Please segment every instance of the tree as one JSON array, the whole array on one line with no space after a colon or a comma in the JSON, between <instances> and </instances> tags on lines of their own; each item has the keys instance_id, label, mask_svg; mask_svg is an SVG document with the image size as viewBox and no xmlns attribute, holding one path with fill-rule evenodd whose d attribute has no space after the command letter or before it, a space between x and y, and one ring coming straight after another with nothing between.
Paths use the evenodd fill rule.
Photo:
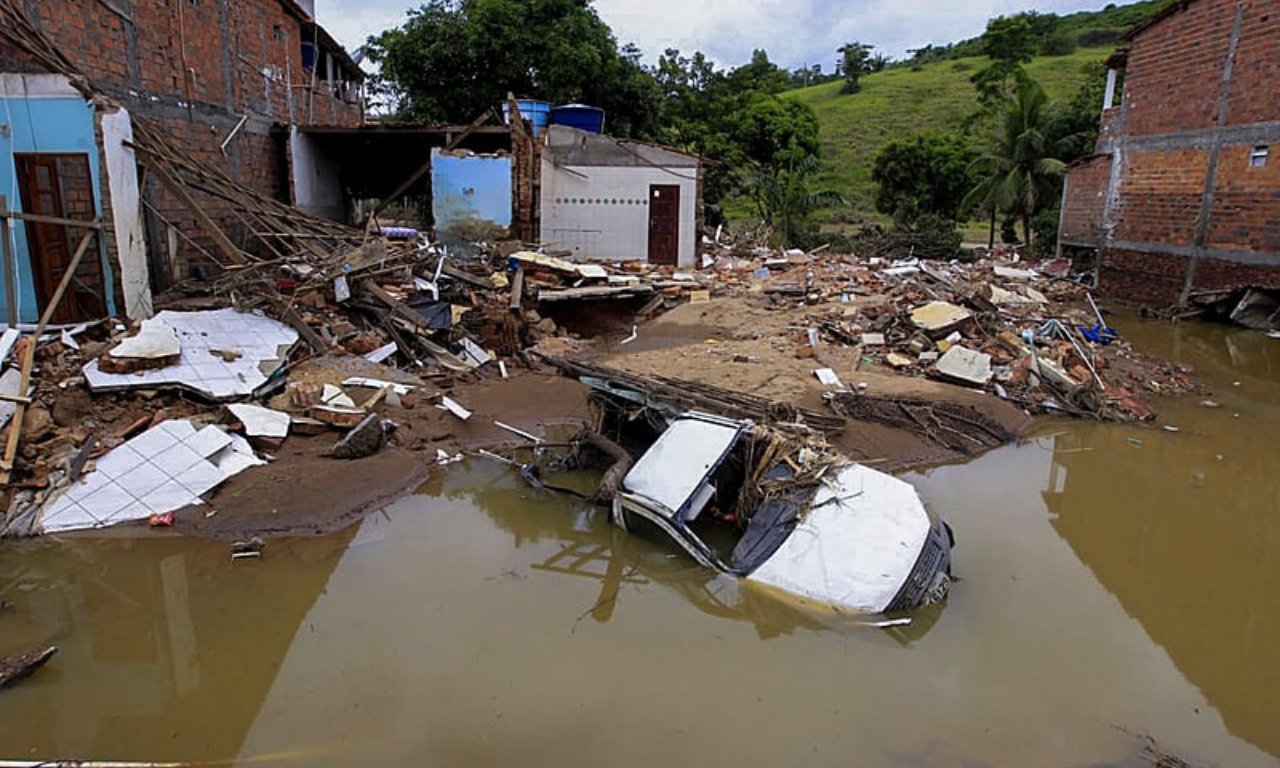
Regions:
<instances>
[{"instance_id":1,"label":"tree","mask_svg":"<svg viewBox=\"0 0 1280 768\"><path fill-rule=\"evenodd\" d=\"M871 176L878 186L875 199L876 210L889 215L898 215L901 211L907 218L926 213L936 214L954 220L958 217L964 197L974 185L968 170L975 157L967 138L956 133L922 132L911 137L888 143L876 157Z\"/></svg>"},{"instance_id":2,"label":"tree","mask_svg":"<svg viewBox=\"0 0 1280 768\"><path fill-rule=\"evenodd\" d=\"M775 242L783 245L796 244L804 234L803 227L812 211L821 206L846 204L845 199L833 190L812 190L809 179L819 169L818 155L801 153L792 147L779 153L788 158L784 164L772 166L756 163L749 164L741 173L742 188L751 199L764 223L773 229Z\"/></svg>"},{"instance_id":3,"label":"tree","mask_svg":"<svg viewBox=\"0 0 1280 768\"><path fill-rule=\"evenodd\" d=\"M638 48L620 48L611 31L586 1L580 0L432 0L409 13L405 24L368 39L362 51L381 68L375 88L401 118L432 122L468 123L485 109L500 104L508 93L557 102L588 102L607 110L612 132L625 135L644 134L656 114L660 96L654 78L642 67Z\"/></svg>"},{"instance_id":4,"label":"tree","mask_svg":"<svg viewBox=\"0 0 1280 768\"><path fill-rule=\"evenodd\" d=\"M964 206L990 210L993 222L996 211L1015 215L1022 221L1025 243L1032 248L1032 219L1041 209L1054 203L1058 197L1061 177L1065 170L1065 164L1050 154L1052 148L1049 127L1048 99L1043 89L1034 80L1024 79L1003 106L989 145L974 162L972 167L980 180L964 200Z\"/></svg>"},{"instance_id":5,"label":"tree","mask_svg":"<svg viewBox=\"0 0 1280 768\"><path fill-rule=\"evenodd\" d=\"M840 70L846 80L841 92L847 94L858 93L861 89L860 78L871 71L870 67L872 46L867 45L856 42L850 42L837 50L841 55Z\"/></svg>"},{"instance_id":6,"label":"tree","mask_svg":"<svg viewBox=\"0 0 1280 768\"><path fill-rule=\"evenodd\" d=\"M749 63L731 70L727 76L728 86L732 91L738 92L757 91L776 94L791 88L790 77L786 70L770 61L765 50L755 50Z\"/></svg>"},{"instance_id":7,"label":"tree","mask_svg":"<svg viewBox=\"0 0 1280 768\"><path fill-rule=\"evenodd\" d=\"M1031 61L1039 48L1034 28L1026 15L1010 17L998 17L989 21L981 41L982 52L991 59L991 63L973 75L971 80L977 89L983 103L989 106L997 104L1011 91L1010 82L1014 82L1013 91L1026 77L1022 65Z\"/></svg>"}]
</instances>

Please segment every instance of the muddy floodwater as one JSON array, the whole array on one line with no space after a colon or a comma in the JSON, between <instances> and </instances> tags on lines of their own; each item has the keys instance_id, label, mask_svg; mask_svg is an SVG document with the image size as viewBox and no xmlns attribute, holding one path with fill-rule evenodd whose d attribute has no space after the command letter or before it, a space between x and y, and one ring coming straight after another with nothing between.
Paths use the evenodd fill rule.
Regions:
<instances>
[{"instance_id":1,"label":"muddy floodwater","mask_svg":"<svg viewBox=\"0 0 1280 768\"><path fill-rule=\"evenodd\" d=\"M55 643L62 652L34 677L0 694L0 759L219 761L249 765L781 766L1138 766L1145 736L1194 765L1275 766L1280 748L1280 341L1223 327L1125 323L1121 328L1148 350L1191 364L1210 382L1221 408L1202 408L1199 397L1165 403L1157 425L1130 426L1047 420L1030 439L966 463L904 475L956 531L956 584L946 605L894 631L804 614L613 529L599 510L527 489L511 472L484 460L461 466L353 529L328 538L268 542L262 560L231 562L226 544L157 535L50 540L0 545L1 656Z\"/></svg>"}]
</instances>

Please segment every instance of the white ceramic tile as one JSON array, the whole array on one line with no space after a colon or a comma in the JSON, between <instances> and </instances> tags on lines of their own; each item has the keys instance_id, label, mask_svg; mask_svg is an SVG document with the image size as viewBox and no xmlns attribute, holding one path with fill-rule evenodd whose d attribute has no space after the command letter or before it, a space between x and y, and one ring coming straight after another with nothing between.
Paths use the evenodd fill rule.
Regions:
<instances>
[{"instance_id":1,"label":"white ceramic tile","mask_svg":"<svg viewBox=\"0 0 1280 768\"><path fill-rule=\"evenodd\" d=\"M174 478L179 484L187 489L195 496L202 496L226 480L228 476L222 470L206 461L202 460L186 470L180 475Z\"/></svg>"},{"instance_id":2,"label":"white ceramic tile","mask_svg":"<svg viewBox=\"0 0 1280 768\"><path fill-rule=\"evenodd\" d=\"M107 476L97 472L92 472L81 477L80 481L70 484L64 494L73 501L79 501L100 490L112 481Z\"/></svg>"},{"instance_id":3,"label":"white ceramic tile","mask_svg":"<svg viewBox=\"0 0 1280 768\"><path fill-rule=\"evenodd\" d=\"M87 512L78 505L74 505L52 519L43 519L41 523L42 530L47 533L55 533L60 531L85 530L102 527L102 522Z\"/></svg>"},{"instance_id":4,"label":"white ceramic tile","mask_svg":"<svg viewBox=\"0 0 1280 768\"><path fill-rule=\"evenodd\" d=\"M125 443L145 459L150 459L178 443L177 439L168 432L157 428L153 428Z\"/></svg>"},{"instance_id":5,"label":"white ceramic tile","mask_svg":"<svg viewBox=\"0 0 1280 768\"><path fill-rule=\"evenodd\" d=\"M105 520L135 500L132 496L123 489L113 483L109 483L102 488L79 502L81 506L99 520Z\"/></svg>"},{"instance_id":6,"label":"white ceramic tile","mask_svg":"<svg viewBox=\"0 0 1280 768\"><path fill-rule=\"evenodd\" d=\"M141 502L153 513L162 513L176 510L198 502L198 498L186 488L177 482L171 480L147 495Z\"/></svg>"},{"instance_id":7,"label":"white ceramic tile","mask_svg":"<svg viewBox=\"0 0 1280 768\"><path fill-rule=\"evenodd\" d=\"M172 435L180 441L185 441L198 432L195 427L190 421L174 419L163 422L157 426L162 430Z\"/></svg>"},{"instance_id":8,"label":"white ceramic tile","mask_svg":"<svg viewBox=\"0 0 1280 768\"><path fill-rule=\"evenodd\" d=\"M183 444L178 444L151 459L152 464L171 478L179 476L182 472L198 462L204 462L204 457L189 447Z\"/></svg>"},{"instance_id":9,"label":"white ceramic tile","mask_svg":"<svg viewBox=\"0 0 1280 768\"><path fill-rule=\"evenodd\" d=\"M134 500L102 522L105 524L112 525L120 523L145 519L150 516L152 512L143 501Z\"/></svg>"},{"instance_id":10,"label":"white ceramic tile","mask_svg":"<svg viewBox=\"0 0 1280 768\"><path fill-rule=\"evenodd\" d=\"M46 502L43 507L42 512L44 519L50 519L58 515L71 509L78 508L77 502L63 493L51 501Z\"/></svg>"},{"instance_id":11,"label":"white ceramic tile","mask_svg":"<svg viewBox=\"0 0 1280 768\"><path fill-rule=\"evenodd\" d=\"M169 480L169 476L151 463L144 462L131 471L115 480L116 485L134 498L141 498ZM84 503L92 503L90 499L86 499Z\"/></svg>"},{"instance_id":12,"label":"white ceramic tile","mask_svg":"<svg viewBox=\"0 0 1280 768\"><path fill-rule=\"evenodd\" d=\"M136 468L138 464L146 461L139 454L126 444L119 446L97 459L89 468L91 472L86 477L97 474L113 479L122 475Z\"/></svg>"},{"instance_id":13,"label":"white ceramic tile","mask_svg":"<svg viewBox=\"0 0 1280 768\"><path fill-rule=\"evenodd\" d=\"M94 361L83 369L91 388L98 390L163 385L182 386L216 398L225 398L249 394L266 380L257 367L266 360L269 371L280 367L289 347L297 342L297 332L286 325L266 317L226 309L200 312L160 312L155 317L177 331L182 347L182 354L177 364L136 376L128 374L108 374L101 371ZM238 362L246 366L218 369L195 366L219 360L208 353L210 349L235 349L244 355ZM204 382L211 377L218 383L208 388Z\"/></svg>"},{"instance_id":14,"label":"white ceramic tile","mask_svg":"<svg viewBox=\"0 0 1280 768\"><path fill-rule=\"evenodd\" d=\"M202 457L207 458L232 445L232 437L216 426L206 426L185 441L184 445Z\"/></svg>"}]
</instances>

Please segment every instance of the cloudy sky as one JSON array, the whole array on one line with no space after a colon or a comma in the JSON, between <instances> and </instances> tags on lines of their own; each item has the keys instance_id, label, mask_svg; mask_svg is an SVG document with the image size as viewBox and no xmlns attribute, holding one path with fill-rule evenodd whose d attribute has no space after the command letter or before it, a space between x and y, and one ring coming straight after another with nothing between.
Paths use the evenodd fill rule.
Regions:
<instances>
[{"instance_id":1,"label":"cloudy sky","mask_svg":"<svg viewBox=\"0 0 1280 768\"><path fill-rule=\"evenodd\" d=\"M766 48L772 60L791 68L820 62L829 72L839 46L853 40L872 44L892 57L902 57L907 49L955 41L980 34L990 17L1034 8L1059 13L1103 8L1107 0L595 0L596 9L622 42L636 42L651 61L666 48L674 47L686 52L701 50L724 67L746 62L754 49ZM348 48L356 48L369 35L402 23L406 9L420 4L414 0L316 0L318 21Z\"/></svg>"}]
</instances>

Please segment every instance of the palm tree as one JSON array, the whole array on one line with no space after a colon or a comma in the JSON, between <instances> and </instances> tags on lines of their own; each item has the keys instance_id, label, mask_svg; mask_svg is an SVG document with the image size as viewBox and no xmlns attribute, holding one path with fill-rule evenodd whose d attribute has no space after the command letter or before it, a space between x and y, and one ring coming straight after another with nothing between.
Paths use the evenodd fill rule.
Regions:
<instances>
[{"instance_id":1,"label":"palm tree","mask_svg":"<svg viewBox=\"0 0 1280 768\"><path fill-rule=\"evenodd\" d=\"M1023 78L999 116L990 146L974 161L971 168L981 179L964 200L964 207L975 208L991 216L993 247L996 212L1012 213L1021 219L1027 248L1032 246L1031 218L1059 193L1059 181L1065 170L1065 163L1050 156L1048 97L1039 84L1028 78Z\"/></svg>"},{"instance_id":2,"label":"palm tree","mask_svg":"<svg viewBox=\"0 0 1280 768\"><path fill-rule=\"evenodd\" d=\"M742 187L755 204L758 213L766 225L772 228L781 245L792 244L801 225L815 208L825 206L843 205L848 202L838 193L832 190L811 190L808 178L820 168L819 157L809 154L797 157L798 153L793 146L786 160L771 166L754 163L745 168L741 175Z\"/></svg>"}]
</instances>

